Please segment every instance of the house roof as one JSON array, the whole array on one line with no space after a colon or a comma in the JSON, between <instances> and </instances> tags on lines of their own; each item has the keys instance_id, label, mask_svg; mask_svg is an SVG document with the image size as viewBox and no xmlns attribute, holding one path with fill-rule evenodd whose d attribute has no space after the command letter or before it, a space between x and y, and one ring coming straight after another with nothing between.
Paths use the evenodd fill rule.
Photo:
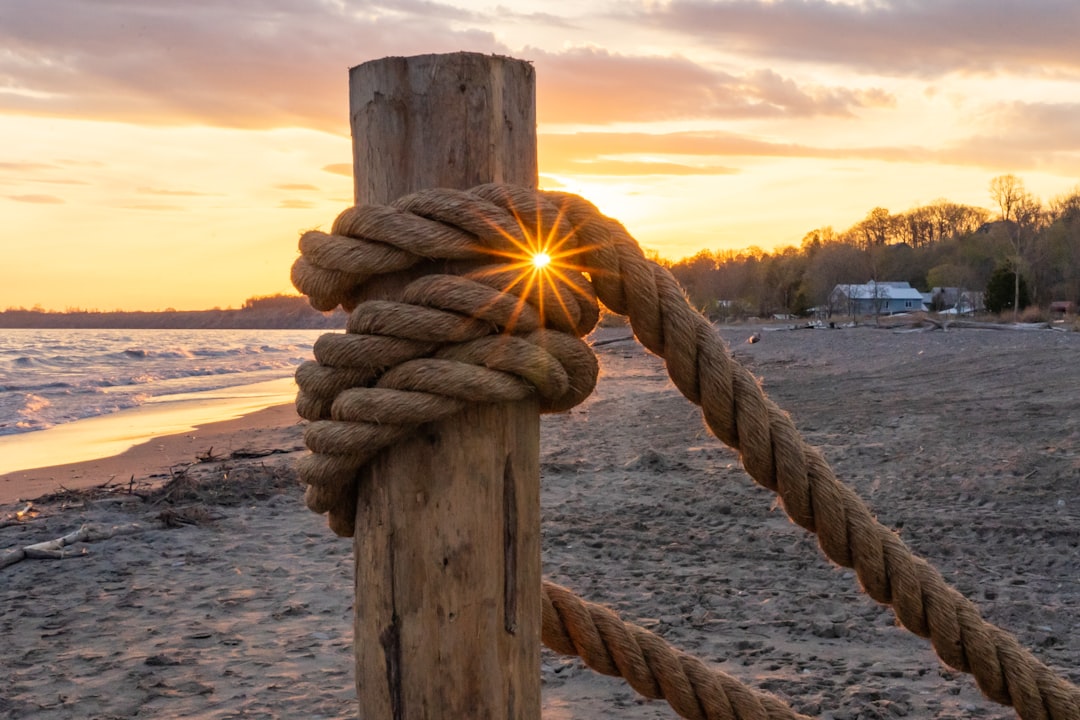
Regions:
<instances>
[{"instance_id":1,"label":"house roof","mask_svg":"<svg viewBox=\"0 0 1080 720\"><path fill-rule=\"evenodd\" d=\"M865 284L853 284L837 285L834 292L839 291L850 299L871 300L908 300L923 301L922 294L905 282L884 282L876 283L872 281Z\"/></svg>"}]
</instances>

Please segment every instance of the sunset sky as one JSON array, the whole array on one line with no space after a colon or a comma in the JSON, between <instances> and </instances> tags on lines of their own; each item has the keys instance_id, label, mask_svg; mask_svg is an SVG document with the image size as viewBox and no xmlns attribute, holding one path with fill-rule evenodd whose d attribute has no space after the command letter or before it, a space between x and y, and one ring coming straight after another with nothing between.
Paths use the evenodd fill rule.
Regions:
<instances>
[{"instance_id":1,"label":"sunset sky","mask_svg":"<svg viewBox=\"0 0 1080 720\"><path fill-rule=\"evenodd\" d=\"M292 291L288 278L300 231L327 227L352 198L347 87L348 67L379 57L469 50L531 60L537 71L541 186L581 193L627 226L643 245L673 259L710 250L797 245L806 232L826 224L844 230L877 205L896 213L941 198L990 208L989 179L1012 172L1045 201L1080 185L1080 4L1075 0L610 0L184 0L0 0L0 307L155 310L239 306L246 297Z\"/></svg>"}]
</instances>

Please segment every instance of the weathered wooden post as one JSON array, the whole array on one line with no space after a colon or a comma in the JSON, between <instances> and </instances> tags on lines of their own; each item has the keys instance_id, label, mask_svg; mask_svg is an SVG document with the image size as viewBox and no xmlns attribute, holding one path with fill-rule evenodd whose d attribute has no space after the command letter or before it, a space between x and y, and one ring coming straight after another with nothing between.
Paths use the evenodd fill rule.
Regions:
<instances>
[{"instance_id":1,"label":"weathered wooden post","mask_svg":"<svg viewBox=\"0 0 1080 720\"><path fill-rule=\"evenodd\" d=\"M385 452L362 473L354 544L356 568L355 639L356 683L362 720L460 719L539 720L540 574L539 529L539 414L535 400L467 409L464 415L425 426L418 436ZM434 187L467 188L490 181L536 187L535 76L529 63L504 57L461 53L375 60L350 69L350 103L356 202L385 204L413 191Z\"/></svg>"}]
</instances>

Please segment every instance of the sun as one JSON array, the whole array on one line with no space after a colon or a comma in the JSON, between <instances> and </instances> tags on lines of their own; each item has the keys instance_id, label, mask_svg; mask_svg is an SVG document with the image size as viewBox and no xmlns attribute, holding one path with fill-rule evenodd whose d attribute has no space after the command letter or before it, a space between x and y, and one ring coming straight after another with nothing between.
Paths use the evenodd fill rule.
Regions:
<instances>
[{"instance_id":1,"label":"sun","mask_svg":"<svg viewBox=\"0 0 1080 720\"><path fill-rule=\"evenodd\" d=\"M577 276L589 273L589 268L581 264L582 259L592 248L581 243L576 230L564 221L565 207L558 206L556 217L545 220L539 208L532 222L513 207L508 208L515 222L517 232L507 230L490 219L488 224L505 242L504 246L488 248L485 252L498 258L498 263L481 270L481 274L489 274L500 277L498 284L502 292L517 296L517 309L504 328L511 334L524 305L532 305L538 313L541 324L569 330L575 327L579 317L579 301L574 295L586 297L595 303L595 298L582 289L582 283L589 280Z\"/></svg>"}]
</instances>

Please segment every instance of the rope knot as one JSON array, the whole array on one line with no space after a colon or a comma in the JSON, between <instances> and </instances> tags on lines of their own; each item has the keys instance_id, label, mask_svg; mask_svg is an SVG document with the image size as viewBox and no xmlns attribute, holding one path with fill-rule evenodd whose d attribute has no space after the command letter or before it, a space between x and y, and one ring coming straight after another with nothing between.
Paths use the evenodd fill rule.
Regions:
<instances>
[{"instance_id":1,"label":"rope knot","mask_svg":"<svg viewBox=\"0 0 1080 720\"><path fill-rule=\"evenodd\" d=\"M471 402L496 403L537 397L542 412L563 412L584 400L595 386L599 366L581 337L591 331L599 317L597 298L583 261L583 235L568 221L565 209L526 189L483 186L467 192L433 189L402 198L391 206L350 207L337 218L330 234L312 231L301 236L301 256L293 267L293 283L320 309L341 305L350 312L345 333L322 335L314 345L315 360L303 363L296 372L298 414L310 421L304 439L312 454L299 461L300 476L309 486L305 499L312 511L329 513L330 526L341 536L354 534L355 479L359 470L384 448L404 438L418 426L459 413Z\"/></svg>"}]
</instances>

